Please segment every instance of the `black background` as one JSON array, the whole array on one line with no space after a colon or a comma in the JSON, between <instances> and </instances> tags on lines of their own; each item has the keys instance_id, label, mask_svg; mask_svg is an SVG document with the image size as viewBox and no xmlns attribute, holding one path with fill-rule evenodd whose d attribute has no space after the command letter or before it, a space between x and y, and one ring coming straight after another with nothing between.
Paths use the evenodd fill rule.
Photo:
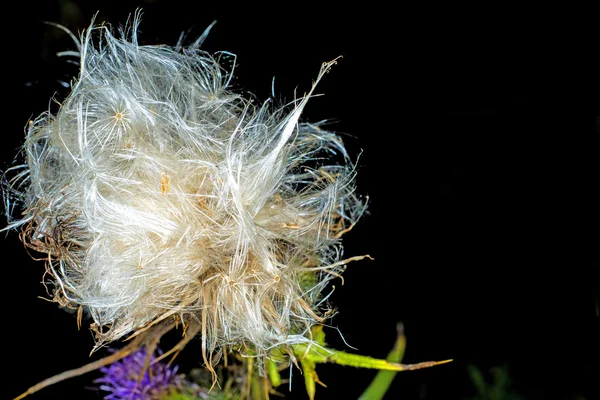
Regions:
<instances>
[{"instance_id":1,"label":"black background","mask_svg":"<svg viewBox=\"0 0 600 400\"><path fill-rule=\"evenodd\" d=\"M331 299L340 312L331 322L360 353L384 358L394 342L396 321L404 321L409 342L405 363L453 358L453 364L398 375L387 397L391 399L456 399L475 394L465 369L470 362L487 371L494 366L508 365L516 391L531 399L600 399L600 309L597 248L598 230L599 133L596 121L577 92L578 76L565 68L561 26L539 23L539 15L523 15L522 10L495 9L491 10L401 6L397 9L372 3L359 6L297 3L267 6L157 0L142 2L56 1L18 3L5 22L2 138L0 169L8 168L21 142L27 120L46 110L53 94L59 99L67 93L58 81L68 81L77 70L54 53L73 47L66 34L39 21L57 22L75 31L85 28L98 9L98 21L109 21L118 27L138 5L145 9L139 36L142 44L175 44L182 30L195 38L214 20L218 21L203 46L209 53L225 49L239 56L233 90L252 93L263 100L270 96L273 76L277 95L288 100L308 90L322 62L344 56L316 89L325 95L310 101L303 118L310 120L332 119L331 129L347 135L346 145L358 163L359 192L370 197L370 212L345 239L346 256L371 254L376 260L351 264ZM93 340L88 330L77 331L74 316L41 299L43 262L32 262L14 231L1 239L4 366L0 398L12 398L41 379L88 362ZM375 374L370 371L326 365L318 370L328 389L318 388L317 399L356 399ZM31 399L95 399L101 396L90 389L95 373L43 390ZM191 346L179 359L183 372L201 363L198 347ZM349 350L333 328L326 337L333 347ZM292 398L305 398L301 375L297 370Z\"/></svg>"}]
</instances>

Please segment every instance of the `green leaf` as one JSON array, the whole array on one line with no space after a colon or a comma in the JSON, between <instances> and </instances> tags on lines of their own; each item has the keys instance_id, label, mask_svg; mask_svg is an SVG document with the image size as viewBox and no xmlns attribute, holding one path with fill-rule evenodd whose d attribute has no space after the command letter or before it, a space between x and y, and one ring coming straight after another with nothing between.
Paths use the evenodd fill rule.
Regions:
<instances>
[{"instance_id":1,"label":"green leaf","mask_svg":"<svg viewBox=\"0 0 600 400\"><path fill-rule=\"evenodd\" d=\"M476 389L479 396L484 397L486 396L486 391L487 385L483 376L479 368L472 364L468 364L467 367L468 374L472 382Z\"/></svg>"},{"instance_id":2,"label":"green leaf","mask_svg":"<svg viewBox=\"0 0 600 400\"><path fill-rule=\"evenodd\" d=\"M371 383L359 398L359 400L381 400L389 388L397 372L395 371L379 371ZM393 348L388 355L386 360L393 363L400 363L404 355L406 344L406 340L402 323L397 323L397 336L395 344Z\"/></svg>"},{"instance_id":3,"label":"green leaf","mask_svg":"<svg viewBox=\"0 0 600 400\"><path fill-rule=\"evenodd\" d=\"M314 345L301 344L297 344L292 346L295 356L302 360L307 359L315 363L333 363L345 366L350 366L360 368L375 369L393 371L401 371L421 369L450 362L451 360L424 362L415 364L402 364L389 362L385 360L354 354L344 352L325 348Z\"/></svg>"}]
</instances>

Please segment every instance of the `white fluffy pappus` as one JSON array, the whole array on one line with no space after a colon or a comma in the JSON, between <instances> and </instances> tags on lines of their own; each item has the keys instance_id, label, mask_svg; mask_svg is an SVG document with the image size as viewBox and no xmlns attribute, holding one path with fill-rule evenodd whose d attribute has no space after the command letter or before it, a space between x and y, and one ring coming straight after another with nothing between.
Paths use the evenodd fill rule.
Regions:
<instances>
[{"instance_id":1,"label":"white fluffy pappus","mask_svg":"<svg viewBox=\"0 0 600 400\"><path fill-rule=\"evenodd\" d=\"M168 320L186 325L189 335L201 334L204 361L224 346L233 347L245 354L263 356L274 346L311 341L309 328L331 314L323 294L329 280L340 276L348 261L363 258L342 259L341 236L355 224L367 205L355 193L355 171L340 137L316 124L298 122L312 92L282 108L274 108L269 100L260 105L228 90L230 76L213 56L198 49L205 35L189 47L141 46L137 41L138 16L116 36L109 27L92 25L77 39L80 74L71 84L71 91L54 115L46 112L29 124L23 149L24 162L6 171L4 190L9 226L4 229L21 228L25 245L47 255L47 272L52 276L54 300L65 307L89 310L98 346L139 333ZM326 73L332 63L324 64L314 84Z\"/></svg>"}]
</instances>

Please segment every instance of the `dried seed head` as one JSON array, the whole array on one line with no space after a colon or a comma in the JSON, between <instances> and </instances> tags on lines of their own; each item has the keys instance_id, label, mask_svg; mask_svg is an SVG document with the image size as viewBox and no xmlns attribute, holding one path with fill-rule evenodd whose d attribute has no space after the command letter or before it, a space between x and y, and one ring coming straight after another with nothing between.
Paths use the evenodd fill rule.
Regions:
<instances>
[{"instance_id":1,"label":"dried seed head","mask_svg":"<svg viewBox=\"0 0 600 400\"><path fill-rule=\"evenodd\" d=\"M227 89L228 76L216 59L198 48L201 40L189 47L139 46L136 35L138 17L116 37L107 26L92 26L78 39L80 72L72 84L72 90L55 115L46 112L30 124L23 149L26 162L10 170L5 192L10 228L21 227L24 243L48 256L47 269L55 282L54 299L62 305L74 308L84 307L91 313L98 346L141 331L166 318L194 319L201 327L203 350L211 352L223 346L251 345L252 353L260 355L273 346L310 341L305 332L326 314L322 293L328 281L342 272L340 236L354 224L366 206L354 193L354 171L340 137L314 124L298 122L310 94L281 109L273 109L269 101L258 106ZM17 219L10 218L15 204L23 210ZM325 63L316 81L327 71L330 65Z\"/></svg>"}]
</instances>

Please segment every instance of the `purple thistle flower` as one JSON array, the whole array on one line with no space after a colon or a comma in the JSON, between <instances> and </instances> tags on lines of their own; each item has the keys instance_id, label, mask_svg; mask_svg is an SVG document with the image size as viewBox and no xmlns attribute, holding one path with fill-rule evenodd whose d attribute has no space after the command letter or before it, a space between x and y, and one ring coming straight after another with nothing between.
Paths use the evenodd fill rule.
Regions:
<instances>
[{"instance_id":1,"label":"purple thistle flower","mask_svg":"<svg viewBox=\"0 0 600 400\"><path fill-rule=\"evenodd\" d=\"M102 384L98 388L111 393L104 397L105 400L151 400L158 399L169 392L169 389L182 385L182 378L176 374L178 366L172 367L166 364L160 362L152 364L156 357L152 355L149 367L138 384L140 375L145 363L147 352L144 347L134 353L99 370L105 375L93 382Z\"/></svg>"}]
</instances>

